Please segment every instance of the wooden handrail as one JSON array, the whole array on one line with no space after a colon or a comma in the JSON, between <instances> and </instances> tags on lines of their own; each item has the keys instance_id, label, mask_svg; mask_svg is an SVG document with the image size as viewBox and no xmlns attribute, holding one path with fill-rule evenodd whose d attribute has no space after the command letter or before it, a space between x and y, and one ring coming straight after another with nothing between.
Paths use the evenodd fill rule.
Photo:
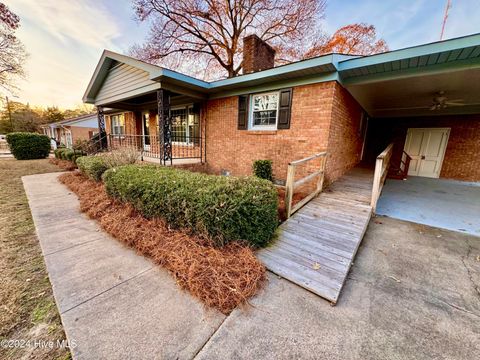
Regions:
<instances>
[{"instance_id":1,"label":"wooden handrail","mask_svg":"<svg viewBox=\"0 0 480 360\"><path fill-rule=\"evenodd\" d=\"M375 212L377 203L381 193L385 180L387 176L391 158L393 150L393 143L390 143L384 151L377 156L374 174L371 202L372 211Z\"/></svg>"},{"instance_id":2,"label":"wooden handrail","mask_svg":"<svg viewBox=\"0 0 480 360\"><path fill-rule=\"evenodd\" d=\"M299 160L293 161L289 163L287 171L287 178L285 188L285 198L286 216L289 217L322 191L324 179L324 176L327 152L321 152ZM321 158L320 169L296 181L295 180L295 167L299 165L318 158ZM315 190L299 202L293 206L292 203L294 190L317 177L318 178Z\"/></svg>"},{"instance_id":3,"label":"wooden handrail","mask_svg":"<svg viewBox=\"0 0 480 360\"><path fill-rule=\"evenodd\" d=\"M319 157L324 156L328 153L326 152L322 152L318 153L308 157L290 162L289 165L298 165L308 161L313 160Z\"/></svg>"}]
</instances>

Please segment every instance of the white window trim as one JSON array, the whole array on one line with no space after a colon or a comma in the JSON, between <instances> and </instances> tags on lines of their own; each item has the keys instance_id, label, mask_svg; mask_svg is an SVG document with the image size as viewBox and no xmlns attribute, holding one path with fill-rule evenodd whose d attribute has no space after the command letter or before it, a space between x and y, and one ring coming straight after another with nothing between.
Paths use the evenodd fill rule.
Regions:
<instances>
[{"instance_id":1,"label":"white window trim","mask_svg":"<svg viewBox=\"0 0 480 360\"><path fill-rule=\"evenodd\" d=\"M272 92L259 93L251 94L249 97L248 130L257 131L268 131L277 130L278 122L279 111L280 93L279 91L270 91ZM276 117L274 125L253 125L253 96L272 95L277 94L277 100Z\"/></svg>"}]
</instances>

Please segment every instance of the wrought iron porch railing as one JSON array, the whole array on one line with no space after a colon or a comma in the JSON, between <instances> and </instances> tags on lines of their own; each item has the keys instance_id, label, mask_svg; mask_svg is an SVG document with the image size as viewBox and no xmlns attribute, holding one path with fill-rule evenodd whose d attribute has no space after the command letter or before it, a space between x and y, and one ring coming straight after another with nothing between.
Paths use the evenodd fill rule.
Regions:
<instances>
[{"instance_id":1,"label":"wrought iron porch railing","mask_svg":"<svg viewBox=\"0 0 480 360\"><path fill-rule=\"evenodd\" d=\"M145 157L163 159L163 148L158 135L118 135L108 134L108 149L111 150L123 147L132 147L140 151L142 158ZM205 152L204 145L205 143L203 138L199 136L189 136L172 134L171 140L172 154L172 159L199 159L203 162Z\"/></svg>"}]
</instances>

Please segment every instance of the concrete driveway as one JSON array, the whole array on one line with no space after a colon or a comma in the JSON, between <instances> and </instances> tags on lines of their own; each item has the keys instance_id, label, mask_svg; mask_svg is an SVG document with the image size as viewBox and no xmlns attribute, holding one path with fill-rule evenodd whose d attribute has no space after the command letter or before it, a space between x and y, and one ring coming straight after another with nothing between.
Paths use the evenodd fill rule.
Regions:
<instances>
[{"instance_id":1,"label":"concrete driveway","mask_svg":"<svg viewBox=\"0 0 480 360\"><path fill-rule=\"evenodd\" d=\"M100 231L96 223L79 213L77 198L56 181L57 173L23 177L33 215L67 336L78 345L73 352L74 358L235 359L480 359L480 238L384 217L374 218L370 224L338 303L335 307L310 292L272 274L265 289L246 306L236 310L226 317L212 310L207 311L198 301L179 289L167 273Z\"/></svg>"},{"instance_id":2,"label":"concrete driveway","mask_svg":"<svg viewBox=\"0 0 480 360\"><path fill-rule=\"evenodd\" d=\"M270 274L270 281L264 292L252 301L252 307L248 311L236 310L224 322L198 355L199 359L224 359L228 358L249 359L405 359L480 359L480 258L480 238L387 218L377 217L370 224L338 304L334 308L318 297L289 282Z\"/></svg>"},{"instance_id":3,"label":"concrete driveway","mask_svg":"<svg viewBox=\"0 0 480 360\"><path fill-rule=\"evenodd\" d=\"M437 179L411 176L406 180L387 179L377 206L376 213L394 218L465 233L471 235L480 236L480 183L473 183L444 179Z\"/></svg>"}]
</instances>

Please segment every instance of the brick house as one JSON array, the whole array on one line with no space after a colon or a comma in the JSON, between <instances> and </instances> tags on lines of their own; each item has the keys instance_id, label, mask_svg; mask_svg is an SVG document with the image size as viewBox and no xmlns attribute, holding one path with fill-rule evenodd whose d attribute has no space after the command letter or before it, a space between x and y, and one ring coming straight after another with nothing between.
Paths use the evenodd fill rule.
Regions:
<instances>
[{"instance_id":1,"label":"brick house","mask_svg":"<svg viewBox=\"0 0 480 360\"><path fill-rule=\"evenodd\" d=\"M72 147L77 141L86 140L90 140L94 135L98 133L98 122L96 114L90 114L64 120L63 121L52 123L41 126L42 132L46 135L53 139L55 139L58 144L61 144L67 147Z\"/></svg>"},{"instance_id":2,"label":"brick house","mask_svg":"<svg viewBox=\"0 0 480 360\"><path fill-rule=\"evenodd\" d=\"M322 151L327 151L326 180L331 183L360 162L369 163L390 143L394 143L392 165L399 166L405 150L411 157L409 176L441 177L469 181L480 181L480 34L473 35L370 56L330 54L281 66L274 67L275 50L254 35L245 38L243 76L208 82L108 51L104 51L86 91L83 101L97 106L100 129L104 130L111 144L129 144L141 148L147 155L165 163L174 163L184 159L203 163L209 172L218 174L249 175L255 159L272 159L275 180L285 181L288 163Z\"/></svg>"}]
</instances>

